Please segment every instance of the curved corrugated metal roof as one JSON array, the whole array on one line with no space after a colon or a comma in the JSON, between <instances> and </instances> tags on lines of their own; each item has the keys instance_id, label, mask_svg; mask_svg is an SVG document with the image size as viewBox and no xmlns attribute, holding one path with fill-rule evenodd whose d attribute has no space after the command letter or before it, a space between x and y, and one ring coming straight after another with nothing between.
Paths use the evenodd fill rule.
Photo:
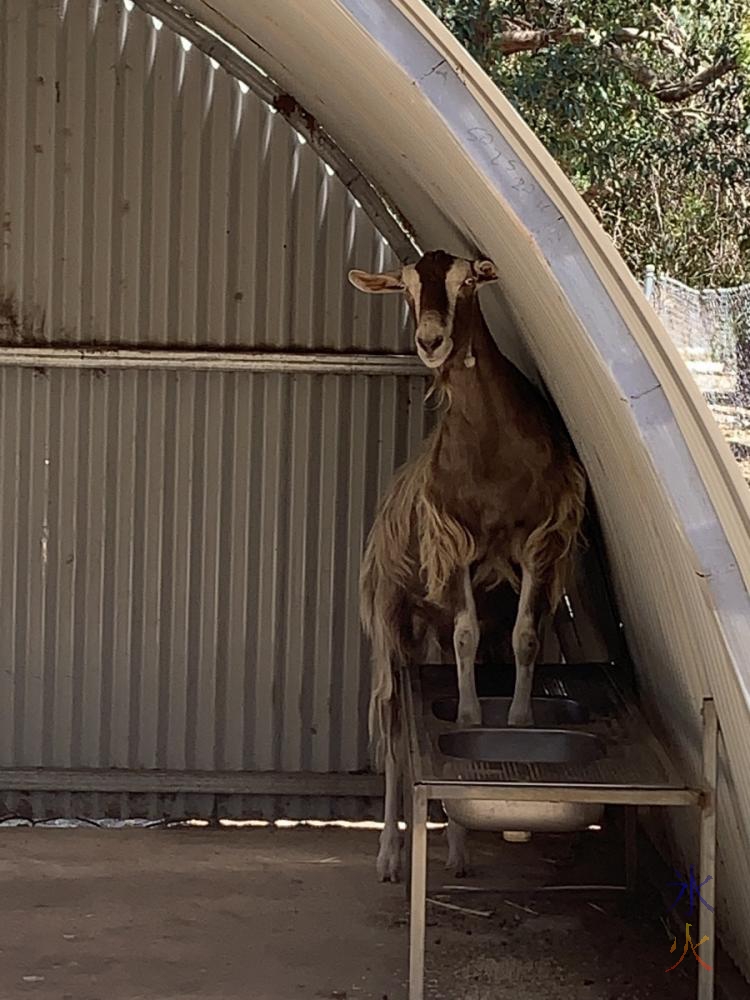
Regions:
<instances>
[{"instance_id":1,"label":"curved corrugated metal roof","mask_svg":"<svg viewBox=\"0 0 750 1000\"><path fill-rule=\"evenodd\" d=\"M724 942L750 973L749 866L750 776L750 494L693 380L617 252L556 164L489 79L419 0L308 0L303 4L273 0L181 0L180 7L235 46L295 97L408 222L419 244L459 252L480 251L496 260L503 282L496 301L485 300L499 340L510 355L522 361L530 356L562 412L588 472L598 506L623 620L651 710L692 775L699 769L701 698L714 694L723 731L718 912ZM696 861L694 825L680 816L683 849Z\"/></svg>"}]
</instances>

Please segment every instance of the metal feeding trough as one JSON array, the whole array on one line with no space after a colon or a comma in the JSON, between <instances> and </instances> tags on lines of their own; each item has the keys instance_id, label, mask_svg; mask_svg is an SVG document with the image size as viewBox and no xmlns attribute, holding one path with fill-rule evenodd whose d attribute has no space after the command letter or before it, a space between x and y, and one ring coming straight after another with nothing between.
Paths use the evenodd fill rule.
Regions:
<instances>
[{"instance_id":1,"label":"metal feeding trough","mask_svg":"<svg viewBox=\"0 0 750 1000\"><path fill-rule=\"evenodd\" d=\"M438 748L441 755L486 764L513 763L548 763L568 765L596 760L605 753L604 743L595 735L567 730L478 728L443 733L438 738ZM446 799L443 804L447 816L468 829L479 830L545 832L571 832L584 829L601 819L604 805L548 801L517 802L511 799ZM545 699L545 712L541 712L535 717L565 715L565 705L576 706L575 702L564 700L558 712L553 699ZM497 708L503 707L504 719L507 719L507 705L497 706L498 701L509 703L510 699L491 699L487 717L498 715Z\"/></svg>"},{"instance_id":2,"label":"metal feeding trough","mask_svg":"<svg viewBox=\"0 0 750 1000\"><path fill-rule=\"evenodd\" d=\"M559 729L496 729L479 728L442 733L438 738L439 752L444 756L490 764L507 763L564 764L585 763L600 758L606 750L603 743L596 735ZM447 800L443 804L446 815L468 829L479 830L543 832L571 832L584 829L601 819L604 805L548 801L517 802L511 799L484 800L480 799ZM551 698L547 703L548 708L555 708Z\"/></svg>"},{"instance_id":3,"label":"metal feeding trough","mask_svg":"<svg viewBox=\"0 0 750 1000\"><path fill-rule=\"evenodd\" d=\"M440 751L446 756L492 763L584 763L600 758L604 752L604 744L595 735L558 729L508 729L476 728L459 730L441 735L438 742Z\"/></svg>"},{"instance_id":4,"label":"metal feeding trough","mask_svg":"<svg viewBox=\"0 0 750 1000\"><path fill-rule=\"evenodd\" d=\"M482 669L477 672L482 721L477 728L457 724L456 676L454 667L415 666L406 671L399 686L406 767L405 800L407 822L411 832L410 870L411 896L409 1000L423 1000L428 808L431 800L441 801L447 816L468 829L526 832L570 832L584 829L601 817L606 803L625 807L625 855L626 885L633 885L636 863L635 819L638 806L693 806L701 809L701 843L700 870L702 877L715 875L715 799L718 726L712 699L704 701L704 761L702 785L688 786L647 724L629 690L617 682L609 665L568 665L536 668L532 706L535 728L507 728L512 672ZM711 968L699 967L698 1000L713 998L713 968L708 947L702 954ZM699 935L713 942L714 912L701 907ZM715 892L714 880L705 886Z\"/></svg>"}]
</instances>

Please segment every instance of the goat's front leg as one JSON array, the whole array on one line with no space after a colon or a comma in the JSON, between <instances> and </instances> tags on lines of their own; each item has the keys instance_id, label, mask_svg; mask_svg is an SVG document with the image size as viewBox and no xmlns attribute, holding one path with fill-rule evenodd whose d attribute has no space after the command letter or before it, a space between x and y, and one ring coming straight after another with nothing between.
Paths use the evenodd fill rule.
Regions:
<instances>
[{"instance_id":1,"label":"goat's front leg","mask_svg":"<svg viewBox=\"0 0 750 1000\"><path fill-rule=\"evenodd\" d=\"M518 610L512 636L516 673L515 689L508 716L508 725L514 727L533 727L532 694L534 670L540 645L539 632L542 615L546 607L546 601L541 583L531 568L523 567L522 579Z\"/></svg>"},{"instance_id":2,"label":"goat's front leg","mask_svg":"<svg viewBox=\"0 0 750 1000\"><path fill-rule=\"evenodd\" d=\"M380 835L379 850L376 866L380 881L398 882L400 878L401 838L398 826L398 795L400 776L400 769L396 756L397 749L390 745L386 750L385 763L385 795L384 828Z\"/></svg>"},{"instance_id":3,"label":"goat's front leg","mask_svg":"<svg viewBox=\"0 0 750 1000\"><path fill-rule=\"evenodd\" d=\"M463 572L463 578L460 591L461 601L454 619L454 652L456 661L459 698L457 720L460 725L481 725L481 709L477 695L474 668L480 636L479 626L468 567Z\"/></svg>"},{"instance_id":4,"label":"goat's front leg","mask_svg":"<svg viewBox=\"0 0 750 1000\"><path fill-rule=\"evenodd\" d=\"M465 568L459 593L461 597L454 620L454 651L456 662L459 696L457 721L461 726L481 725L481 709L477 694L474 668L480 633L469 571ZM449 851L446 866L457 877L465 876L467 868L466 829L449 819L447 834Z\"/></svg>"}]
</instances>

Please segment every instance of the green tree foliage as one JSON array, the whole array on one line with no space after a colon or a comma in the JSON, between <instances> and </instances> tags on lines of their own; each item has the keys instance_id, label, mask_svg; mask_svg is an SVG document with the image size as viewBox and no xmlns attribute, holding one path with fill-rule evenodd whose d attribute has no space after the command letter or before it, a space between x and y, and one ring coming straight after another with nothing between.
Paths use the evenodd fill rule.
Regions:
<instances>
[{"instance_id":1,"label":"green tree foliage","mask_svg":"<svg viewBox=\"0 0 750 1000\"><path fill-rule=\"evenodd\" d=\"M669 7L637 0L426 0L496 82L562 166L614 240L636 274L649 262L695 285L733 284L748 279L750 248L750 0L687 0Z\"/></svg>"}]
</instances>

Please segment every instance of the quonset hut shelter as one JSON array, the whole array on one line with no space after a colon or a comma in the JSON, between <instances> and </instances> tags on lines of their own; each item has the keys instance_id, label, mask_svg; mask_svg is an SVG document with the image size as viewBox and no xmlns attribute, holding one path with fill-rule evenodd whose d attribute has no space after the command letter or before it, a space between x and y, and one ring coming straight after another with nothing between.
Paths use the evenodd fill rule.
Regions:
<instances>
[{"instance_id":1,"label":"quonset hut shelter","mask_svg":"<svg viewBox=\"0 0 750 1000\"><path fill-rule=\"evenodd\" d=\"M723 944L750 975L750 507L748 489L688 372L628 270L570 183L501 94L419 0L180 0L6 0L0 13L2 76L0 186L3 216L0 303L0 473L2 477L0 633L0 786L4 811L42 815L367 815L379 786L366 767L367 654L357 623L356 580L363 538L384 484L423 437L425 372L414 361L404 315L395 303L358 297L345 283L348 267L385 268L432 247L493 258L501 284L482 293L485 312L502 349L547 390L567 424L592 486L616 606L647 714L693 781L699 772L702 697L714 696L722 731L717 912ZM671 832L687 860L695 856L695 831L682 814ZM591 616L583 658L612 654Z\"/></svg>"}]
</instances>

